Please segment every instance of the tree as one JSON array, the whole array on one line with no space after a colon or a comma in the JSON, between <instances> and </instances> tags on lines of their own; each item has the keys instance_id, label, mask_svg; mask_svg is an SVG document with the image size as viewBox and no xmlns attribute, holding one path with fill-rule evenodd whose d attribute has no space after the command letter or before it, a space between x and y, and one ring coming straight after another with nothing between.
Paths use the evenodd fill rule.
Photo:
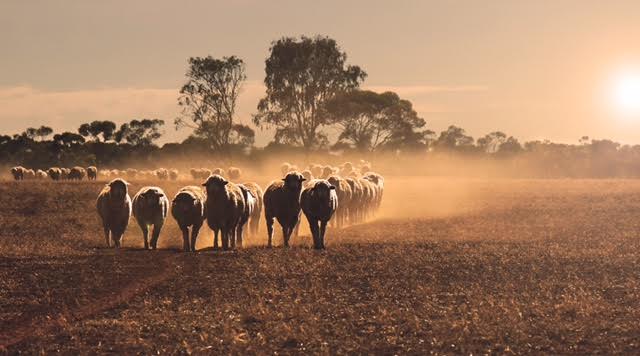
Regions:
<instances>
[{"instance_id":1,"label":"tree","mask_svg":"<svg viewBox=\"0 0 640 356\"><path fill-rule=\"evenodd\" d=\"M85 139L81 135L70 132L64 132L61 134L56 134L53 138L54 142L60 146L69 147L85 143Z\"/></svg>"},{"instance_id":2,"label":"tree","mask_svg":"<svg viewBox=\"0 0 640 356\"><path fill-rule=\"evenodd\" d=\"M217 149L225 148L230 144L236 144L245 142L256 134L248 126L234 123L235 117L236 103L244 81L246 80L245 67L243 60L234 56L217 59L208 56L204 58L195 57L189 58L189 68L186 74L187 81L181 88L178 103L182 108L182 115L175 119L176 128L187 127L192 128L196 137L206 138L212 148Z\"/></svg>"},{"instance_id":3,"label":"tree","mask_svg":"<svg viewBox=\"0 0 640 356\"><path fill-rule=\"evenodd\" d=\"M259 127L273 127L276 131L274 140L278 143L303 146L306 150L328 144L327 136L319 130L328 123L328 119L321 109L324 102L338 93L358 88L361 82L366 78L366 74L360 67L346 64L347 55L339 47L335 40L319 36L312 38L304 37L298 38L283 38L272 43L265 67L266 76L264 82L267 89L266 95L258 104L258 112L252 120Z\"/></svg>"},{"instance_id":4,"label":"tree","mask_svg":"<svg viewBox=\"0 0 640 356\"><path fill-rule=\"evenodd\" d=\"M496 131L492 132L477 140L477 145L480 150L486 153L493 153L497 152L502 144L507 141L507 136L502 132Z\"/></svg>"},{"instance_id":5,"label":"tree","mask_svg":"<svg viewBox=\"0 0 640 356\"><path fill-rule=\"evenodd\" d=\"M364 151L375 150L382 147L396 149L404 147L426 147L427 136L433 132L426 130L420 130L426 126L426 121L418 116L410 101L400 99L396 93L386 92L381 94L370 91L353 90L339 94L326 102L324 108L331 121L339 126L341 130L337 143L346 143L352 145L357 149Z\"/></svg>"},{"instance_id":6,"label":"tree","mask_svg":"<svg viewBox=\"0 0 640 356\"><path fill-rule=\"evenodd\" d=\"M144 119L140 120L133 120L129 123L123 123L115 135L115 140L120 143L127 143L136 146L149 146L153 145L155 141L161 137L160 127L165 124L163 120L153 119Z\"/></svg>"},{"instance_id":7,"label":"tree","mask_svg":"<svg viewBox=\"0 0 640 356\"><path fill-rule=\"evenodd\" d=\"M469 151L474 147L473 145L474 141L473 137L466 135L465 130L456 126L452 125L446 130L441 132L438 138L434 143L435 148L439 150L462 151Z\"/></svg>"},{"instance_id":8,"label":"tree","mask_svg":"<svg viewBox=\"0 0 640 356\"><path fill-rule=\"evenodd\" d=\"M116 131L116 124L111 121L94 121L90 123L86 123L81 125L78 130L79 134L86 138L91 138L93 141L102 142L108 141L113 139L115 135Z\"/></svg>"}]
</instances>

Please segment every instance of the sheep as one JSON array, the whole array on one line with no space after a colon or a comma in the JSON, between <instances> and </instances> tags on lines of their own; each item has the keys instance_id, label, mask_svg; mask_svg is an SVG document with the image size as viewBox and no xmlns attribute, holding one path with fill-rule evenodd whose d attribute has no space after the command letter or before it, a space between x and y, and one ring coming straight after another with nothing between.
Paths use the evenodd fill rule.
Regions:
<instances>
[{"instance_id":1,"label":"sheep","mask_svg":"<svg viewBox=\"0 0 640 356\"><path fill-rule=\"evenodd\" d=\"M216 175L225 176L226 174L224 170L225 169L220 168L216 167L218 168L214 168L208 175L204 177L205 179L210 175Z\"/></svg>"},{"instance_id":2,"label":"sheep","mask_svg":"<svg viewBox=\"0 0 640 356\"><path fill-rule=\"evenodd\" d=\"M228 250L231 242L231 248L235 248L237 239L238 246L242 247L242 231L243 227L240 223L245 211L245 201L242 190L235 184L228 181L220 175L210 175L202 185L205 187L207 195L206 205L207 221L208 225L214 232L214 248L218 248L218 233L221 232L221 241L223 250Z\"/></svg>"},{"instance_id":3,"label":"sheep","mask_svg":"<svg viewBox=\"0 0 640 356\"><path fill-rule=\"evenodd\" d=\"M76 166L71 169L67 176L69 180L76 180L81 181L79 180L85 179L84 178L86 174L86 170L82 167Z\"/></svg>"},{"instance_id":4,"label":"sheep","mask_svg":"<svg viewBox=\"0 0 640 356\"><path fill-rule=\"evenodd\" d=\"M365 174L371 170L371 168L370 164L366 163L368 164L363 164L360 168L360 174Z\"/></svg>"},{"instance_id":5,"label":"sheep","mask_svg":"<svg viewBox=\"0 0 640 356\"><path fill-rule=\"evenodd\" d=\"M319 177L322 175L323 171L323 166L318 164L312 164L310 168L311 171L313 176L315 177Z\"/></svg>"},{"instance_id":6,"label":"sheep","mask_svg":"<svg viewBox=\"0 0 640 356\"><path fill-rule=\"evenodd\" d=\"M168 180L169 176L169 173L167 169L163 168L160 168L155 170L155 176L160 180Z\"/></svg>"},{"instance_id":7,"label":"sheep","mask_svg":"<svg viewBox=\"0 0 640 356\"><path fill-rule=\"evenodd\" d=\"M370 214L372 210L373 203L376 199L376 192L377 190L373 182L363 178L358 179L363 191L361 205L359 221L364 221Z\"/></svg>"},{"instance_id":8,"label":"sheep","mask_svg":"<svg viewBox=\"0 0 640 356\"><path fill-rule=\"evenodd\" d=\"M257 199L253 194L250 189L242 184L237 185L241 190L244 201L244 209L241 216L236 232L238 236L242 236L243 231L245 226L249 220L253 215L257 205ZM242 245L242 237L240 237L240 248Z\"/></svg>"},{"instance_id":9,"label":"sheep","mask_svg":"<svg viewBox=\"0 0 640 356\"><path fill-rule=\"evenodd\" d=\"M114 177L119 177L123 174L120 173L122 172L117 169L113 169L112 171L111 169L111 176Z\"/></svg>"},{"instance_id":10,"label":"sheep","mask_svg":"<svg viewBox=\"0 0 640 356\"><path fill-rule=\"evenodd\" d=\"M345 162L340 166L340 170L339 174L344 177L348 176L353 170L353 164L350 162Z\"/></svg>"},{"instance_id":11,"label":"sheep","mask_svg":"<svg viewBox=\"0 0 640 356\"><path fill-rule=\"evenodd\" d=\"M31 180L37 179L36 178L36 174L34 170L32 169L25 169L24 172L24 179Z\"/></svg>"},{"instance_id":12,"label":"sheep","mask_svg":"<svg viewBox=\"0 0 640 356\"><path fill-rule=\"evenodd\" d=\"M181 188L172 201L171 212L179 227L183 234L183 250L186 252L196 252L196 241L200 230L204 222L205 216L205 196L201 188L197 186L189 186ZM189 238L189 227L191 227L191 241Z\"/></svg>"},{"instance_id":13,"label":"sheep","mask_svg":"<svg viewBox=\"0 0 640 356\"><path fill-rule=\"evenodd\" d=\"M313 180L302 192L300 199L300 203L302 210L306 217L310 226L315 249L324 249L325 245L324 240L327 223L332 217L339 205L339 198L336 192L336 188L327 180Z\"/></svg>"},{"instance_id":14,"label":"sheep","mask_svg":"<svg viewBox=\"0 0 640 356\"><path fill-rule=\"evenodd\" d=\"M126 174L129 180L130 179L135 179L138 175L138 170L133 168L129 168L127 169L126 170Z\"/></svg>"},{"instance_id":15,"label":"sheep","mask_svg":"<svg viewBox=\"0 0 640 356\"><path fill-rule=\"evenodd\" d=\"M301 173L308 183L309 182L312 180L313 180L313 175L311 171L309 170L305 170Z\"/></svg>"},{"instance_id":16,"label":"sheep","mask_svg":"<svg viewBox=\"0 0 640 356\"><path fill-rule=\"evenodd\" d=\"M378 210L381 204L383 195L384 187L384 178L380 174L373 172L368 172L362 177L365 179L371 181L376 189L376 194L375 199L373 202L373 207Z\"/></svg>"},{"instance_id":17,"label":"sheep","mask_svg":"<svg viewBox=\"0 0 640 356\"><path fill-rule=\"evenodd\" d=\"M62 172L60 168L56 167L50 167L47 172L49 176L52 180L56 181L60 180L62 176Z\"/></svg>"},{"instance_id":18,"label":"sheep","mask_svg":"<svg viewBox=\"0 0 640 356\"><path fill-rule=\"evenodd\" d=\"M179 171L176 169L172 169L170 170L169 171L169 179L173 181L176 181L178 179L179 175Z\"/></svg>"},{"instance_id":19,"label":"sheep","mask_svg":"<svg viewBox=\"0 0 640 356\"><path fill-rule=\"evenodd\" d=\"M345 178L351 189L352 193L351 207L350 205L349 210L349 220L351 224L359 222L362 211L364 208L363 203L364 197L364 193L362 185L360 184L358 180L351 177Z\"/></svg>"},{"instance_id":20,"label":"sheep","mask_svg":"<svg viewBox=\"0 0 640 356\"><path fill-rule=\"evenodd\" d=\"M322 168L322 172L320 176L318 176L322 179L326 179L334 173L333 168L333 167L327 165Z\"/></svg>"},{"instance_id":21,"label":"sheep","mask_svg":"<svg viewBox=\"0 0 640 356\"><path fill-rule=\"evenodd\" d=\"M349 216L349 211L352 203L352 199L353 193L350 185L345 179L340 177L336 175L331 175L327 180L334 188L340 204L336 212L336 218L334 220L338 228L340 228L344 226Z\"/></svg>"},{"instance_id":22,"label":"sheep","mask_svg":"<svg viewBox=\"0 0 640 356\"><path fill-rule=\"evenodd\" d=\"M128 187L129 183L119 178L113 180L105 186L99 195L96 204L99 215L101 219L106 241L107 247L111 247L111 239L117 249L121 246L121 239L127 227L132 211L132 204L131 199L128 193Z\"/></svg>"},{"instance_id":23,"label":"sheep","mask_svg":"<svg viewBox=\"0 0 640 356\"><path fill-rule=\"evenodd\" d=\"M109 170L100 170L98 174L99 174L101 178L105 178L106 179L110 178L111 174L111 171Z\"/></svg>"},{"instance_id":24,"label":"sheep","mask_svg":"<svg viewBox=\"0 0 640 356\"><path fill-rule=\"evenodd\" d=\"M97 180L98 170L95 166L90 166L86 169L88 181L89 180Z\"/></svg>"},{"instance_id":25,"label":"sheep","mask_svg":"<svg viewBox=\"0 0 640 356\"><path fill-rule=\"evenodd\" d=\"M48 176L48 174L44 171L40 169L39 168L36 172L36 178L40 180L43 180L47 178Z\"/></svg>"},{"instance_id":26,"label":"sheep","mask_svg":"<svg viewBox=\"0 0 640 356\"><path fill-rule=\"evenodd\" d=\"M283 176L288 174L291 170L291 164L287 162L283 162L280 167L280 171Z\"/></svg>"},{"instance_id":27,"label":"sheep","mask_svg":"<svg viewBox=\"0 0 640 356\"><path fill-rule=\"evenodd\" d=\"M255 200L255 205L252 210L251 215L249 221L249 231L253 236L257 236L259 228L259 224L263 209L263 191L261 187L257 183L251 182L247 182L242 185L248 188Z\"/></svg>"},{"instance_id":28,"label":"sheep","mask_svg":"<svg viewBox=\"0 0 640 356\"><path fill-rule=\"evenodd\" d=\"M133 198L133 214L138 224L142 230L144 241L144 249L156 249L159 236L167 215L169 207L169 202L163 190L158 187L142 187ZM149 227L153 225L152 237L150 243L148 238L149 232Z\"/></svg>"},{"instance_id":29,"label":"sheep","mask_svg":"<svg viewBox=\"0 0 640 356\"><path fill-rule=\"evenodd\" d=\"M227 171L229 179L234 180L236 180L240 178L241 176L241 171L239 168L235 167L229 167Z\"/></svg>"},{"instance_id":30,"label":"sheep","mask_svg":"<svg viewBox=\"0 0 640 356\"><path fill-rule=\"evenodd\" d=\"M272 182L267 188L264 194L264 203L265 217L268 234L268 247L272 246L273 229L274 219L277 219L282 228L283 232L284 246L289 247L289 240L294 229L298 223L300 214L300 193L302 189L302 185L305 179L300 173L294 171L287 174L282 180Z\"/></svg>"},{"instance_id":31,"label":"sheep","mask_svg":"<svg viewBox=\"0 0 640 356\"><path fill-rule=\"evenodd\" d=\"M10 171L15 181L16 180L17 181L24 180L25 168L21 166L12 167Z\"/></svg>"},{"instance_id":32,"label":"sheep","mask_svg":"<svg viewBox=\"0 0 640 356\"><path fill-rule=\"evenodd\" d=\"M71 169L67 168L60 168L61 172L60 179L65 180L70 179Z\"/></svg>"}]
</instances>

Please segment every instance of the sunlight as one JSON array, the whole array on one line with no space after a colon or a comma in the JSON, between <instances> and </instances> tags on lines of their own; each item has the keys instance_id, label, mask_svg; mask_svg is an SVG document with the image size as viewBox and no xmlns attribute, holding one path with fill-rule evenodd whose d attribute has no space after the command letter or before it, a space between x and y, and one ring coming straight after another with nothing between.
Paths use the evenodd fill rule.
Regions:
<instances>
[{"instance_id":1,"label":"sunlight","mask_svg":"<svg viewBox=\"0 0 640 356\"><path fill-rule=\"evenodd\" d=\"M622 115L627 117L640 118L640 71L629 72L631 71L618 74L614 79L611 93L612 97L612 102L614 109Z\"/></svg>"}]
</instances>

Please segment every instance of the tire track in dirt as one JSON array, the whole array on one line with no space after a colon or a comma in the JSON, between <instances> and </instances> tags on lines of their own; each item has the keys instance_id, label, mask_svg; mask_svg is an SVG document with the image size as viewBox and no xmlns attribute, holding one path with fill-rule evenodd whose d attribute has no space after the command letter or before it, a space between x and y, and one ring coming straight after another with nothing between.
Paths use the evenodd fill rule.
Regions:
<instances>
[{"instance_id":1,"label":"tire track in dirt","mask_svg":"<svg viewBox=\"0 0 640 356\"><path fill-rule=\"evenodd\" d=\"M162 258L158 260L160 267L151 275L135 280L119 290L109 294L101 296L96 296L95 302L59 313L55 317L35 318L28 322L17 326L13 330L0 335L0 351L6 351L8 347L21 343L33 337L49 335L53 329L60 328L64 329L67 325L113 308L127 301L172 277L177 272L173 262L179 258L181 254L177 253Z\"/></svg>"}]
</instances>

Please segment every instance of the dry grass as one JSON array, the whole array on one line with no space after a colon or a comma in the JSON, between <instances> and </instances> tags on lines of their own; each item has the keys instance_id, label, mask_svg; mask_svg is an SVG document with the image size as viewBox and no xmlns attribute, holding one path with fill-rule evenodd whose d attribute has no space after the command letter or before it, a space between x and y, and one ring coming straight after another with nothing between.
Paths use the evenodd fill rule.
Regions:
<instances>
[{"instance_id":1,"label":"dry grass","mask_svg":"<svg viewBox=\"0 0 640 356\"><path fill-rule=\"evenodd\" d=\"M225 253L207 250L192 255L178 252L182 240L172 219L160 239L161 251L141 251L142 241L138 226L130 224L123 251L105 250L93 204L101 183L0 183L0 344L7 345L5 352L126 353L296 353L302 351L317 353L475 353L502 352L531 353L640 352L640 220L640 182L629 180L460 180L389 177L385 203L377 221L328 233L328 250L319 252L306 248L310 242L305 228L294 249L264 249L264 232L245 250ZM199 247L211 246L210 231L202 232ZM168 194L176 193L179 183L162 183Z\"/></svg>"}]
</instances>

